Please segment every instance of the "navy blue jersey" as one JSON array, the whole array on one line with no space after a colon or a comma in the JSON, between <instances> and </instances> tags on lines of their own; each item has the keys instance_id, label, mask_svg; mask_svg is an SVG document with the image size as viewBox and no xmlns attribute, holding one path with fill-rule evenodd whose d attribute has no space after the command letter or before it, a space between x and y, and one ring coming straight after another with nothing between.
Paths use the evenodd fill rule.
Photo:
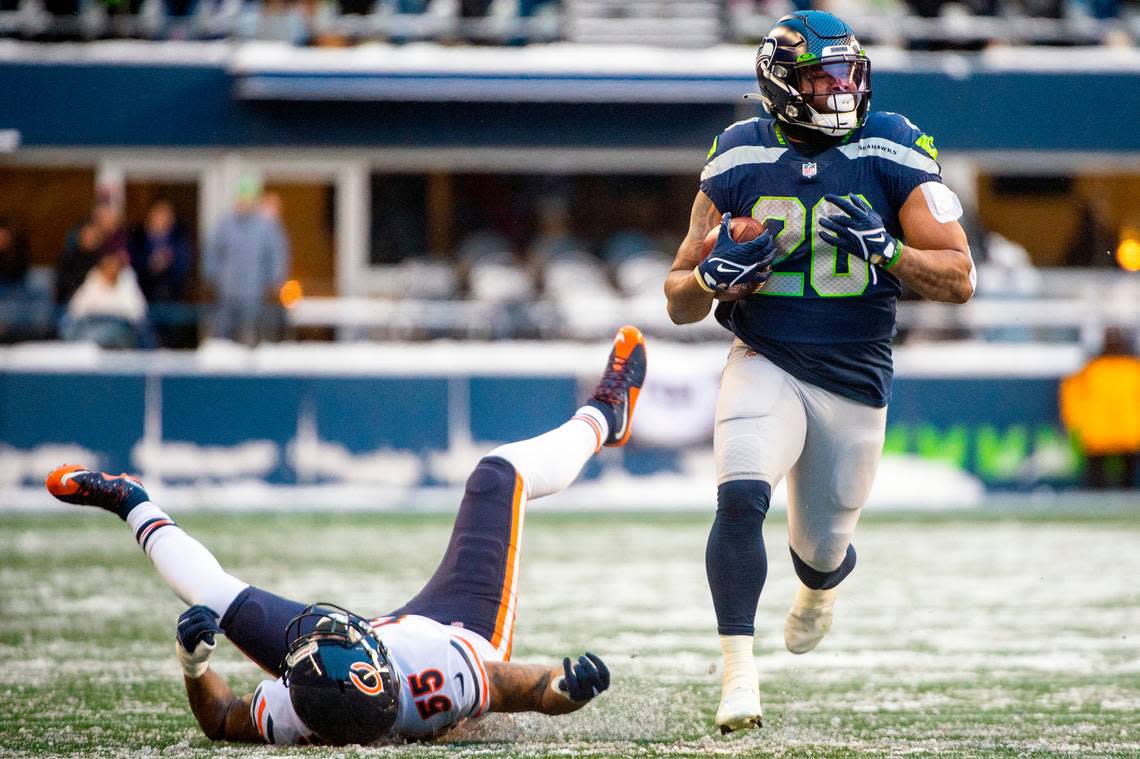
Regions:
<instances>
[{"instance_id":1,"label":"navy blue jersey","mask_svg":"<svg viewBox=\"0 0 1140 759\"><path fill-rule=\"evenodd\" d=\"M783 135L774 119L756 118L735 123L716 138L699 184L721 213L764 219L779 229L775 241L781 252L770 280L759 292L742 301L721 303L716 310L716 319L751 347L794 376L864 404L881 407L889 402L892 371L890 344L895 325L895 304L900 291L900 281L881 267L872 278L871 265L859 257L842 254L818 238L818 218L841 212L822 198L827 194L862 196L882 217L887 230L897 239L904 240L897 213L913 190L926 181L942 182L931 139L900 114L876 112L838 144L812 156L802 155Z\"/></svg>"}]
</instances>

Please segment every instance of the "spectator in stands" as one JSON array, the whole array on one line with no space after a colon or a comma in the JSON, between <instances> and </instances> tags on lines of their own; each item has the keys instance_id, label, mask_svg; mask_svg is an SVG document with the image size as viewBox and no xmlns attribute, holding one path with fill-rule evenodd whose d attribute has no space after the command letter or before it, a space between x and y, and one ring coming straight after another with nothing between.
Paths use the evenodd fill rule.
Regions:
<instances>
[{"instance_id":1,"label":"spectator in stands","mask_svg":"<svg viewBox=\"0 0 1140 759\"><path fill-rule=\"evenodd\" d=\"M128 238L121 202L115 191L109 188L103 187L98 190L96 202L91 215L91 220L98 228L102 236L105 251L118 251L126 248Z\"/></svg>"},{"instance_id":2,"label":"spectator in stands","mask_svg":"<svg viewBox=\"0 0 1140 759\"><path fill-rule=\"evenodd\" d=\"M104 253L69 302L61 331L65 339L92 341L105 348L135 348L142 344L146 326L147 307L143 293L129 264L129 255L124 247Z\"/></svg>"},{"instance_id":3,"label":"spectator in stands","mask_svg":"<svg viewBox=\"0 0 1140 759\"><path fill-rule=\"evenodd\" d=\"M1093 489L1104 489L1113 486L1127 488L1137 487L1138 463L1140 459L1140 360L1123 330L1114 327L1106 330L1102 352L1088 363L1077 373L1063 380L1060 389L1060 402L1062 421L1081 443L1087 456L1086 484ZM1121 477L1112 477L1114 469Z\"/></svg>"},{"instance_id":4,"label":"spectator in stands","mask_svg":"<svg viewBox=\"0 0 1140 759\"><path fill-rule=\"evenodd\" d=\"M55 302L60 305L66 305L71 299L90 271L98 262L103 252L104 238L98 226L90 221L85 221L69 234L64 248L57 262L55 280Z\"/></svg>"},{"instance_id":5,"label":"spectator in stands","mask_svg":"<svg viewBox=\"0 0 1140 759\"><path fill-rule=\"evenodd\" d=\"M60 305L67 304L88 273L100 259L104 252L126 249L127 237L120 204L114 191L103 186L97 190L96 203L89 218L70 232L57 264L56 281L56 302Z\"/></svg>"},{"instance_id":6,"label":"spectator in stands","mask_svg":"<svg viewBox=\"0 0 1140 759\"><path fill-rule=\"evenodd\" d=\"M128 245L131 263L148 302L163 301L181 301L185 299L192 256L188 239L178 222L172 205L168 200L160 199L152 203L147 212L144 222L132 231Z\"/></svg>"},{"instance_id":7,"label":"spectator in stands","mask_svg":"<svg viewBox=\"0 0 1140 759\"><path fill-rule=\"evenodd\" d=\"M233 211L220 220L210 236L203 260L203 272L217 299L215 319L211 332L213 336L253 344L260 340L278 336L280 315L278 295L289 269L289 246L281 221L263 208L259 208L260 186L256 180L245 178L239 183L237 200ZM267 208L274 207L271 199Z\"/></svg>"},{"instance_id":8,"label":"spectator in stands","mask_svg":"<svg viewBox=\"0 0 1140 759\"><path fill-rule=\"evenodd\" d=\"M0 295L22 290L24 286L29 267L29 256L26 241L15 226L6 219L0 218Z\"/></svg>"}]
</instances>

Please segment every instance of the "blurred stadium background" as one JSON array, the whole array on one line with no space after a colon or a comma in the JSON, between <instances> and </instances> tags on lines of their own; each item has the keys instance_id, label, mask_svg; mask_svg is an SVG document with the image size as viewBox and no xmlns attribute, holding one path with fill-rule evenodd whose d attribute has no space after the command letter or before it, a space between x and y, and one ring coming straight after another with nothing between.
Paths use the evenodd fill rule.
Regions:
<instances>
[{"instance_id":1,"label":"blurred stadium background","mask_svg":"<svg viewBox=\"0 0 1140 759\"><path fill-rule=\"evenodd\" d=\"M706 147L726 124L755 112L739 95L753 88L754 42L788 3L570 0L259 2L152 0L4 0L0 5L0 341L0 501L8 507L44 503L36 484L60 458L139 472L177 504L447 505L480 450L543 430L572 408L609 334L624 321L638 323L654 341L653 367L634 447L601 457L569 500L578 505L703 507L711 498L711 409L728 336L711 318L698 326L674 327L665 314L660 284L683 231ZM1132 352L1140 308L1140 8L1130 2L866 2L829 3L873 46L875 109L902 111L935 137L947 181L962 196L981 285L966 307L903 302L886 463L875 504L977 503L994 492L1072 489L1091 482L1084 460L1106 404L1081 398L1136 394L1121 375L1060 398L1060 382L1101 351L1108 330L1113 352ZM74 297L92 268L113 285ZM1108 402L1109 426L1133 413L1125 400ZM1120 460L1107 473L1136 486L1135 468ZM234 205L260 220L250 232L235 227ZM261 251L226 257L227 246Z\"/></svg>"},{"instance_id":2,"label":"blurred stadium background","mask_svg":"<svg viewBox=\"0 0 1140 759\"><path fill-rule=\"evenodd\" d=\"M1140 383L1135 344L1140 306L1140 5L1112 0L848 0L818 4L847 18L870 48L876 109L903 112L936 139L946 180L961 196L979 275L979 292L967 306L901 302L886 453L859 535L860 563L831 638L810 658L784 654L778 628L792 588L779 515L767 534L773 563L758 625L767 728L743 739L710 739L719 657L701 559L713 507L712 410L729 336L712 321L676 328L666 317L661 283L685 228L707 146L728 123L752 116L754 45L773 20L798 5L771 0L0 0L0 659L0 754L206 753L185 707L168 639L179 607L115 521L59 507L42 490L43 475L65 460L142 474L151 493L241 576L289 594L390 609L421 583L440 554L462 482L483 451L561 422L595 380L614 328L632 321L650 336L650 371L630 447L603 451L569 492L531 507L518 656L541 660L584 646L604 653L618 674L605 706L564 721L496 721L455 751L487 756L480 741L525 743L491 753L877 755L1136 756L1138 684L1136 558ZM256 683L254 669L225 646L218 665L242 686ZM594 551L586 562L563 561L566 542Z\"/></svg>"}]
</instances>

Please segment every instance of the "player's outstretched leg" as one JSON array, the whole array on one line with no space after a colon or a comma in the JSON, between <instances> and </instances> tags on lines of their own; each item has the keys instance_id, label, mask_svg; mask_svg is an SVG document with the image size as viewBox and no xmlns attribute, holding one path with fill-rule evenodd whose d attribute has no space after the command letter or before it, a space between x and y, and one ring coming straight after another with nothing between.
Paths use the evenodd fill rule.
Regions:
<instances>
[{"instance_id":1,"label":"player's outstretched leg","mask_svg":"<svg viewBox=\"0 0 1140 759\"><path fill-rule=\"evenodd\" d=\"M622 445L628 440L633 410L646 372L646 346L638 329L626 326L618 332L602 378L591 398L564 424L536 437L497 447L481 460L469 477L447 549L438 569L422 590L406 604L390 613L394 616L409 614L425 616L447 625L459 624L485 638L500 659L510 660L518 597L517 582L521 561L526 506L529 500L561 491L572 483L584 465L604 445Z\"/></svg>"},{"instance_id":2,"label":"player's outstretched leg","mask_svg":"<svg viewBox=\"0 0 1140 759\"><path fill-rule=\"evenodd\" d=\"M633 412L647 372L647 353L645 339L637 328L627 325L618 331L601 378L590 399L562 426L537 437L501 446L487 455L507 460L514 466L525 482L527 498L536 498L559 492L571 484L589 458L603 446L616 447L625 445L630 440Z\"/></svg>"},{"instance_id":3,"label":"player's outstretched leg","mask_svg":"<svg viewBox=\"0 0 1140 759\"><path fill-rule=\"evenodd\" d=\"M236 596L249 586L225 572L208 550L178 527L174 520L152 503L141 482L126 475L114 476L73 465L63 465L49 474L46 481L47 490L59 500L72 504L98 507L115 514L130 527L139 545L147 554L165 581L182 600L191 605L206 605L221 618Z\"/></svg>"},{"instance_id":4,"label":"player's outstretched leg","mask_svg":"<svg viewBox=\"0 0 1140 759\"><path fill-rule=\"evenodd\" d=\"M831 628L839 583L853 570L856 562L856 553L853 546L849 544L844 558L839 567L829 572L821 572L812 568L797 555L794 549L791 550L793 564L800 581L796 596L785 624L785 643L788 650L795 654L802 654L814 649Z\"/></svg>"},{"instance_id":5,"label":"player's outstretched leg","mask_svg":"<svg viewBox=\"0 0 1140 759\"><path fill-rule=\"evenodd\" d=\"M113 476L74 465L65 465L54 470L46 479L47 490L59 500L76 505L99 507L117 515L131 528L136 540L171 589L188 605L204 605L215 613L228 639L254 661L268 671L278 673L285 654L284 627L305 605L251 586L227 573L204 546L186 533L164 512L151 502L141 482L126 475Z\"/></svg>"}]
</instances>

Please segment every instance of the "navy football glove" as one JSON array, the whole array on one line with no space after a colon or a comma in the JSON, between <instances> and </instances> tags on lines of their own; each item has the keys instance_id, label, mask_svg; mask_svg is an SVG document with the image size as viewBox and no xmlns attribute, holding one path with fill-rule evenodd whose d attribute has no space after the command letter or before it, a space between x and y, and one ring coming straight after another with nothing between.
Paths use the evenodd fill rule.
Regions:
<instances>
[{"instance_id":1,"label":"navy football glove","mask_svg":"<svg viewBox=\"0 0 1140 759\"><path fill-rule=\"evenodd\" d=\"M224 633L218 624L218 617L210 608L203 605L194 605L180 615L177 627L176 654L187 677L195 679L201 676L208 667L208 661L216 647L215 635Z\"/></svg>"},{"instance_id":2,"label":"navy football glove","mask_svg":"<svg viewBox=\"0 0 1140 759\"><path fill-rule=\"evenodd\" d=\"M896 261L902 246L886 230L881 216L871 208L869 204L857 195L850 200L830 193L825 199L842 210L843 214L824 217L818 222L826 231L819 232L820 239L845 253L858 256L871 263L888 268Z\"/></svg>"},{"instance_id":3,"label":"navy football glove","mask_svg":"<svg viewBox=\"0 0 1140 759\"><path fill-rule=\"evenodd\" d=\"M602 692L608 689L610 682L610 673L603 661L597 656L588 652L584 655L579 657L577 663L572 665L569 657L564 658L563 665L565 674L558 685L559 690L566 694L573 701L582 702L590 700Z\"/></svg>"},{"instance_id":4,"label":"navy football glove","mask_svg":"<svg viewBox=\"0 0 1140 759\"><path fill-rule=\"evenodd\" d=\"M720 233L714 246L707 257L695 268L696 279L703 289L710 292L724 292L733 289L755 288L767 281L771 274L771 264L779 254L772 234L768 229L749 242L735 242L730 231L731 213L725 213L722 218Z\"/></svg>"}]
</instances>

